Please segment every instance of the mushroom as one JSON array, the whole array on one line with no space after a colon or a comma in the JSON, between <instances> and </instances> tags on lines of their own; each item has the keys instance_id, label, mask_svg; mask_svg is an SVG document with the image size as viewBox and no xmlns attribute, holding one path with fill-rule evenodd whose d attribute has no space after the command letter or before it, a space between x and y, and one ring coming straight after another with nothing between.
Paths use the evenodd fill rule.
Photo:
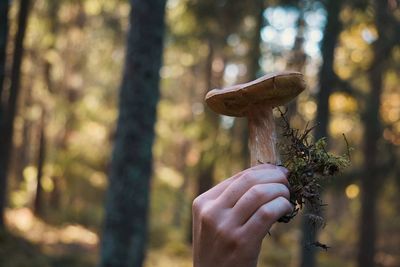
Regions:
<instances>
[{"instance_id":1,"label":"mushroom","mask_svg":"<svg viewBox=\"0 0 400 267\"><path fill-rule=\"evenodd\" d=\"M251 166L263 163L280 164L280 157L276 150L276 133L273 115L273 108L279 106L286 104L294 98L305 89L306 85L302 73L291 71L284 71L267 74L253 81L246 83L220 89L214 89L208 92L205 99L209 107L215 112L224 115L238 117L247 117L249 126L249 144L251 160Z\"/></svg>"}]
</instances>

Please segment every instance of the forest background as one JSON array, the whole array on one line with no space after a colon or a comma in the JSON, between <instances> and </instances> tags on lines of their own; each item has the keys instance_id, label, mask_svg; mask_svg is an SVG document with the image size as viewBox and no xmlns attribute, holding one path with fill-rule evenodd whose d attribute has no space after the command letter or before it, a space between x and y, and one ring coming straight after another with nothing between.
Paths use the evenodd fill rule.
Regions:
<instances>
[{"instance_id":1,"label":"forest background","mask_svg":"<svg viewBox=\"0 0 400 267\"><path fill-rule=\"evenodd\" d=\"M290 69L304 73L309 88L287 107L292 127L302 129L307 122L319 124L313 135L327 138L330 151L340 154L348 152L343 133L352 147L351 167L323 186L327 224L318 238L332 247L327 252L306 246L302 233L307 231L300 216L288 224L277 224L266 239L260 258L260 266L320 266L399 267L400 263L400 6L399 0L299 0L253 0L249 1L205 0L133 1L121 0L13 0L0 1L0 266L96 266L100 261L105 266L107 257L136 259L117 266L191 266L191 202L196 196L218 182L249 166L248 161L246 120L215 115L204 104L204 95L208 90L251 80L265 73ZM113 170L121 144L119 133L146 124L148 131L137 135L147 138L143 144L150 152L122 147L144 156L142 160L124 162L134 168L150 168L147 176L140 177L141 190L131 187L111 186L108 177L117 183ZM134 248L121 248L126 255L118 257L107 246L107 238L119 233L110 232L108 216L115 211L106 199L127 200L128 211L122 218L127 227L119 232L129 238L143 232ZM142 47L143 78L128 69L137 47ZM146 38L135 40L137 24L159 42L159 46L146 46ZM139 104L147 107L134 117L126 116L126 108L132 99L140 99ZM122 93L133 86L136 95ZM157 106L156 116L148 115ZM115 143L113 161L111 155Z\"/></svg>"}]
</instances>

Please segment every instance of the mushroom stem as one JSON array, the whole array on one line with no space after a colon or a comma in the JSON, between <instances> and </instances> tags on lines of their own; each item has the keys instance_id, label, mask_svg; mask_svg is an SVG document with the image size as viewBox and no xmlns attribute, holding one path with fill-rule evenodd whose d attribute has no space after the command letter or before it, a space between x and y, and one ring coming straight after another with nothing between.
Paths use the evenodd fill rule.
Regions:
<instances>
[{"instance_id":1,"label":"mushroom stem","mask_svg":"<svg viewBox=\"0 0 400 267\"><path fill-rule=\"evenodd\" d=\"M272 106L255 106L249 110L247 115L249 123L249 145L251 160L251 167L262 163L280 164L280 158L276 148L276 143L277 139L276 135L275 124L272 110Z\"/></svg>"}]
</instances>

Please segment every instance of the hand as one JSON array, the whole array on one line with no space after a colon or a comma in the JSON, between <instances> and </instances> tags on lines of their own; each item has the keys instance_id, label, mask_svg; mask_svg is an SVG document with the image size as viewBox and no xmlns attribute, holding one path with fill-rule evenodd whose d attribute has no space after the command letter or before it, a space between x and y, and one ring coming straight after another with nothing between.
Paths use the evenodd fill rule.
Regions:
<instances>
[{"instance_id":1,"label":"hand","mask_svg":"<svg viewBox=\"0 0 400 267\"><path fill-rule=\"evenodd\" d=\"M275 221L284 215L289 213L293 210L293 206L288 200L290 196L286 177L288 173L287 169L267 164L262 164L243 171L217 185L194 200L193 205L193 231L194 267L256 267L262 241Z\"/></svg>"}]
</instances>

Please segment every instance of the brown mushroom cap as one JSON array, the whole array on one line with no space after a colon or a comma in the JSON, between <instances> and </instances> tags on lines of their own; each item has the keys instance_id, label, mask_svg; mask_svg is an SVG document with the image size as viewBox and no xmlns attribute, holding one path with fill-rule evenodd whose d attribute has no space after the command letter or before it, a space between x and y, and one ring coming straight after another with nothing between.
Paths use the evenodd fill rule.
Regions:
<instances>
[{"instance_id":1,"label":"brown mushroom cap","mask_svg":"<svg viewBox=\"0 0 400 267\"><path fill-rule=\"evenodd\" d=\"M256 105L274 107L286 104L287 103L294 98L306 88L306 85L302 74L298 72L288 71L278 72L268 74L250 82L220 89L214 89L208 92L205 99L209 107L215 112L228 116L241 117L245 116L250 108Z\"/></svg>"}]
</instances>

